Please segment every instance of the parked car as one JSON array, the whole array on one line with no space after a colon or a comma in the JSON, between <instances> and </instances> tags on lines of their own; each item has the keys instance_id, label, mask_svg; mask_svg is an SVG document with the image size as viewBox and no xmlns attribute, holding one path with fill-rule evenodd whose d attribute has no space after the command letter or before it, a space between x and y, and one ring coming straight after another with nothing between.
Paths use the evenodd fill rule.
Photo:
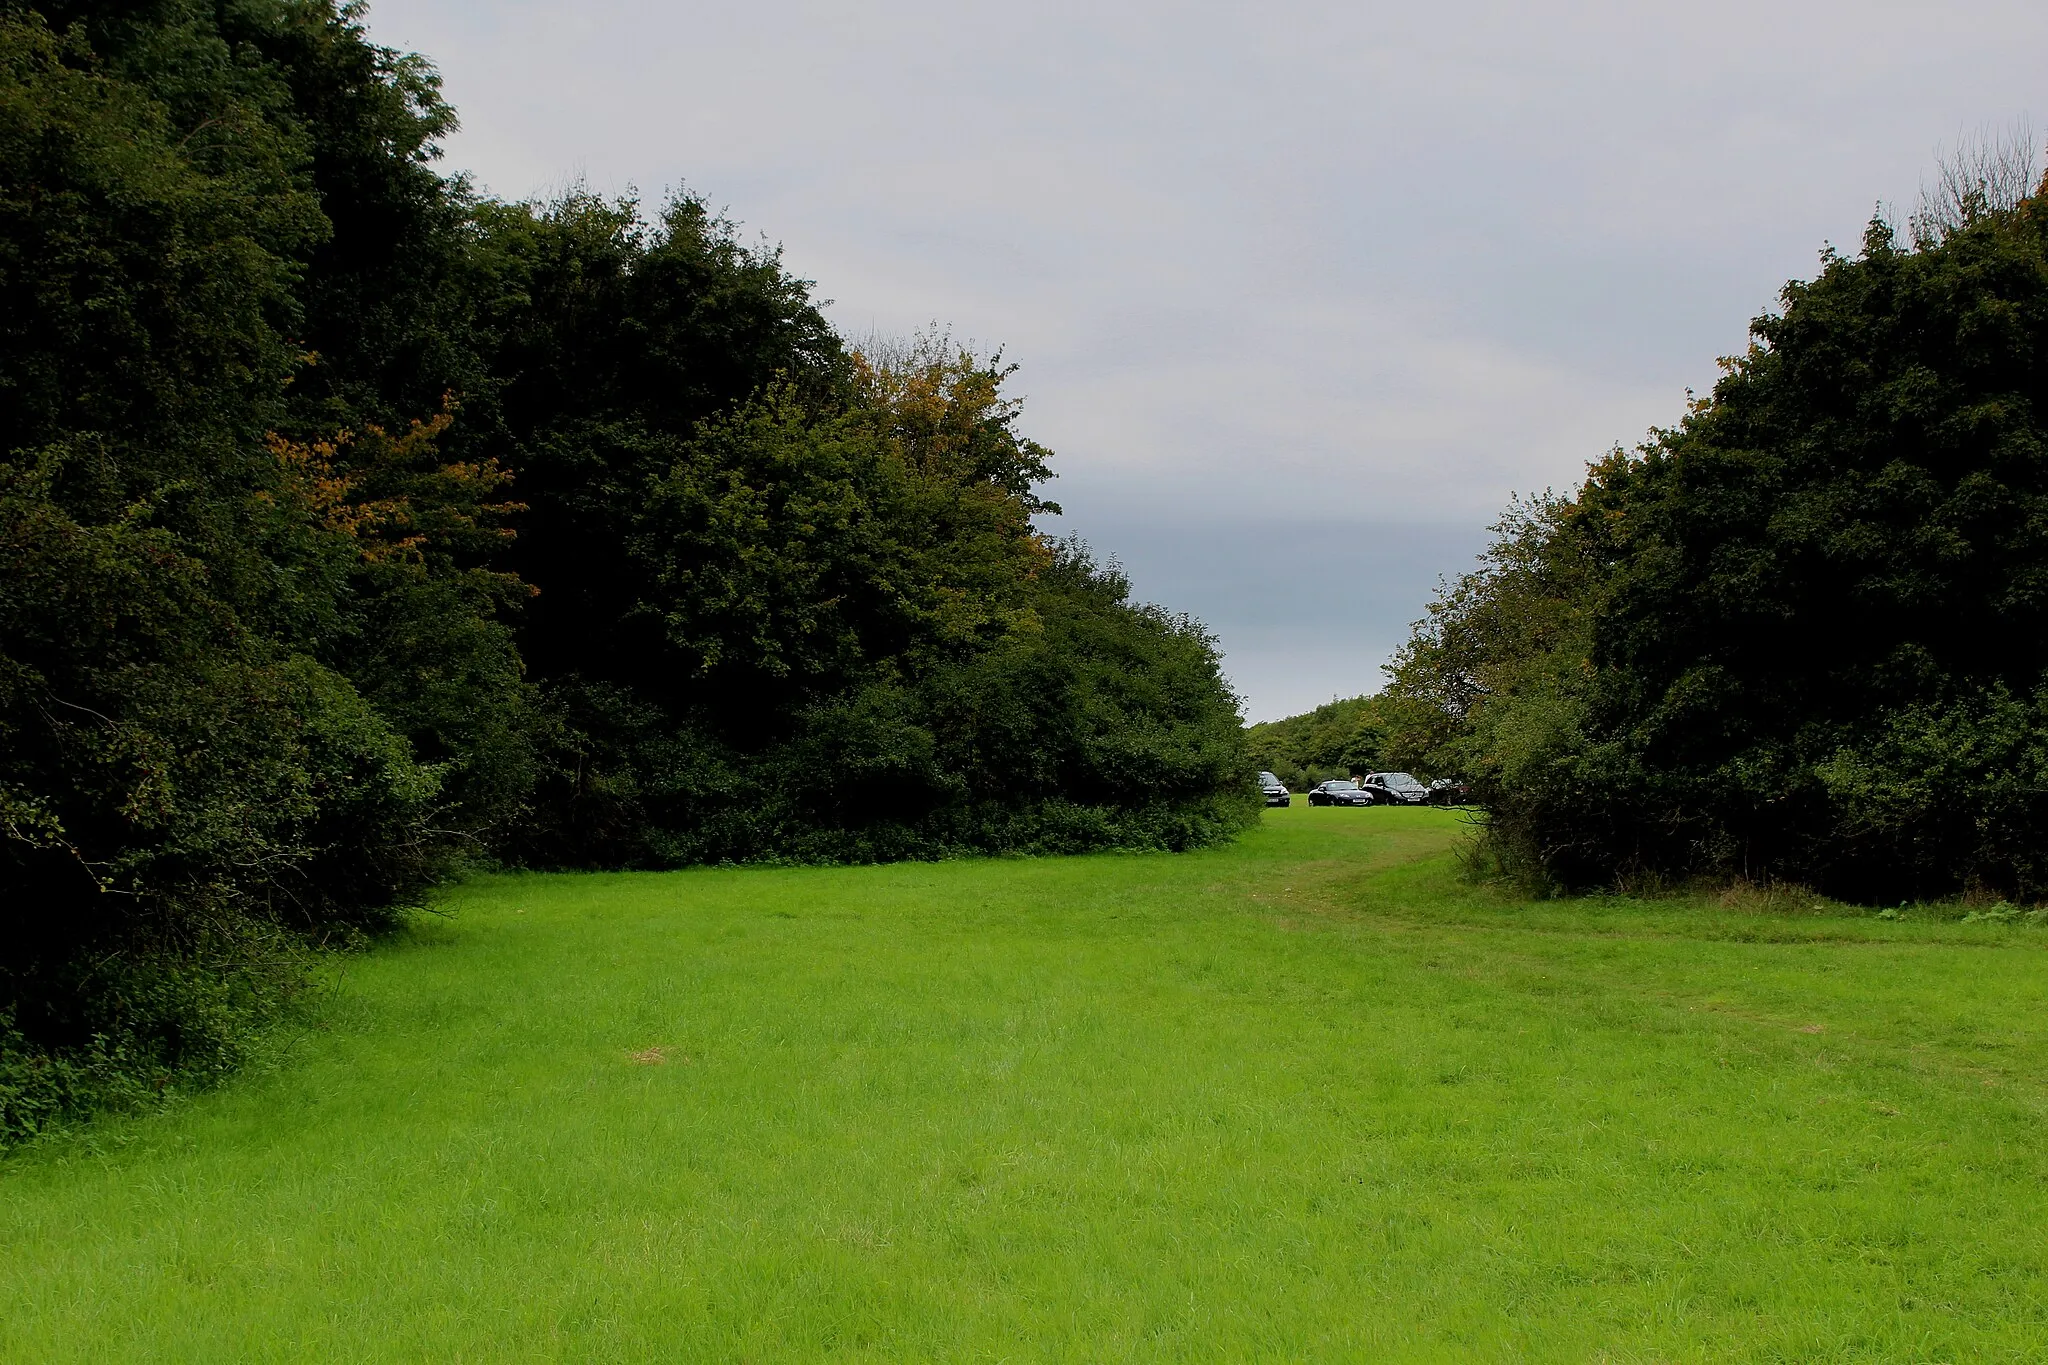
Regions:
<instances>
[{"instance_id":1,"label":"parked car","mask_svg":"<svg viewBox=\"0 0 2048 1365\"><path fill-rule=\"evenodd\" d=\"M1368 773L1359 785L1371 795L1377 804L1413 806L1427 804L1430 798L1430 790L1410 774L1399 772Z\"/></svg>"},{"instance_id":2,"label":"parked car","mask_svg":"<svg viewBox=\"0 0 2048 1365\"><path fill-rule=\"evenodd\" d=\"M1376 804L1375 795L1358 784L1346 779L1332 779L1319 784L1308 792L1309 805L1370 806Z\"/></svg>"},{"instance_id":3,"label":"parked car","mask_svg":"<svg viewBox=\"0 0 2048 1365\"><path fill-rule=\"evenodd\" d=\"M1291 792L1273 773L1261 771L1258 776L1266 805L1286 807L1291 805Z\"/></svg>"},{"instance_id":4,"label":"parked car","mask_svg":"<svg viewBox=\"0 0 2048 1365\"><path fill-rule=\"evenodd\" d=\"M1446 777L1440 777L1429 783L1429 800L1432 804L1449 805L1463 805L1469 803L1471 796L1469 785L1457 779Z\"/></svg>"}]
</instances>

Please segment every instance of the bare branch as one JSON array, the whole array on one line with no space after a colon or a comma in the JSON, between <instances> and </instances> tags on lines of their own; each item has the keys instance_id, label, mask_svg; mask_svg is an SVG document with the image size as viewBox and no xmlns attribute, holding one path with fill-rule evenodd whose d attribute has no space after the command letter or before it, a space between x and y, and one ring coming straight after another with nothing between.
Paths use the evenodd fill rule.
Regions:
<instances>
[{"instance_id":1,"label":"bare branch","mask_svg":"<svg viewBox=\"0 0 2048 1365\"><path fill-rule=\"evenodd\" d=\"M1933 184L1922 183L1919 206L1908 221L1914 241L1922 246L1931 245L1989 215L2011 211L2041 187L2040 140L2031 122L2022 117L2002 131L1987 127L1936 152L1936 176Z\"/></svg>"}]
</instances>

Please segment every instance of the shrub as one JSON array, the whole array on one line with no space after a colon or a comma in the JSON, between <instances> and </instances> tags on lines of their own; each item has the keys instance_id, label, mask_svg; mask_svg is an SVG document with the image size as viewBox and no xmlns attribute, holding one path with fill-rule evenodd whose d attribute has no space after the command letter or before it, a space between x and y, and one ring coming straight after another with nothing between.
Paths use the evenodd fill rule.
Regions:
<instances>
[{"instance_id":1,"label":"shrub","mask_svg":"<svg viewBox=\"0 0 2048 1365\"><path fill-rule=\"evenodd\" d=\"M1783 311L1755 322L1755 342L1679 426L1595 465L1576 496L1532 503L1511 515L1488 562L1442 598L1398 664L1404 742L1456 764L1480 781L1502 858L1534 878L1568 886L1711 875L1804 881L1844 897L1888 901L1946 894L1972 885L2032 899L2048 893L2040 850L2048 661L2048 206L2040 196L2005 210L1984 209L1908 249L1875 222L1857 259L1827 256L1817 280L1786 286Z\"/></svg>"}]
</instances>

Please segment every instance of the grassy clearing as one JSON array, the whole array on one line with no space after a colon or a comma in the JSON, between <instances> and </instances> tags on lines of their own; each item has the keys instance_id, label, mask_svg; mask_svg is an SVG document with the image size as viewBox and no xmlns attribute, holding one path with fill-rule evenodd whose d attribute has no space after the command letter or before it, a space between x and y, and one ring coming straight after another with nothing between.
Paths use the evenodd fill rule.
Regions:
<instances>
[{"instance_id":1,"label":"grassy clearing","mask_svg":"<svg viewBox=\"0 0 2048 1365\"><path fill-rule=\"evenodd\" d=\"M2036 1360L2048 1358L2047 931L1671 902L1512 903L1457 879L1454 815L1293 808L1234 847L1195 855L967 862L873 868L491 878L465 886L408 938L349 964L324 1021L276 1069L164 1114L25 1153L0 1166L0 1357L7 1360L990 1359Z\"/></svg>"}]
</instances>

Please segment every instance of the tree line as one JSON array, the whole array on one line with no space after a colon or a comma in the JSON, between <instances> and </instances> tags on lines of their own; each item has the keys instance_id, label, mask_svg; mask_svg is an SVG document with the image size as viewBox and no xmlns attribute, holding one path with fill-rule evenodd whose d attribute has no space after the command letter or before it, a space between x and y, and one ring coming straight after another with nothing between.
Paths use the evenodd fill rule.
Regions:
<instances>
[{"instance_id":1,"label":"tree line","mask_svg":"<svg viewBox=\"0 0 2048 1365\"><path fill-rule=\"evenodd\" d=\"M1037 531L1051 454L1022 433L1008 365L931 338L865 355L833 332L803 280L688 193L655 207L576 192L544 204L494 201L434 164L455 119L429 63L369 42L355 8L323 0L0 3L0 934L0 1138L234 1066L252 1032L304 982L307 947L373 932L464 860L541 867L664 867L704 861L856 861L980 852L1196 847L1254 819L1237 712L1212 640L1196 621L1136 602L1120 573Z\"/></svg>"},{"instance_id":2,"label":"tree line","mask_svg":"<svg viewBox=\"0 0 2048 1365\"><path fill-rule=\"evenodd\" d=\"M2048 895L2048 196L2005 157L1959 163L1905 233L1876 218L1853 256L1826 252L1815 279L1791 283L1710 392L1641 446L1598 461L1577 490L1516 501L1479 568L1447 585L1396 662L1385 700L1393 743L1404 764L1465 775L1489 809L1488 850L1512 874L1549 888L1654 887L1701 877L1797 881L1854 901L1885 904L1972 891L2033 899Z\"/></svg>"},{"instance_id":3,"label":"tree line","mask_svg":"<svg viewBox=\"0 0 2048 1365\"><path fill-rule=\"evenodd\" d=\"M1327 779L1352 777L1387 768L1391 737L1386 698L1377 695L1335 699L1302 714L1246 727L1246 743L1251 761L1261 770L1272 773L1293 791L1304 791Z\"/></svg>"}]
</instances>

